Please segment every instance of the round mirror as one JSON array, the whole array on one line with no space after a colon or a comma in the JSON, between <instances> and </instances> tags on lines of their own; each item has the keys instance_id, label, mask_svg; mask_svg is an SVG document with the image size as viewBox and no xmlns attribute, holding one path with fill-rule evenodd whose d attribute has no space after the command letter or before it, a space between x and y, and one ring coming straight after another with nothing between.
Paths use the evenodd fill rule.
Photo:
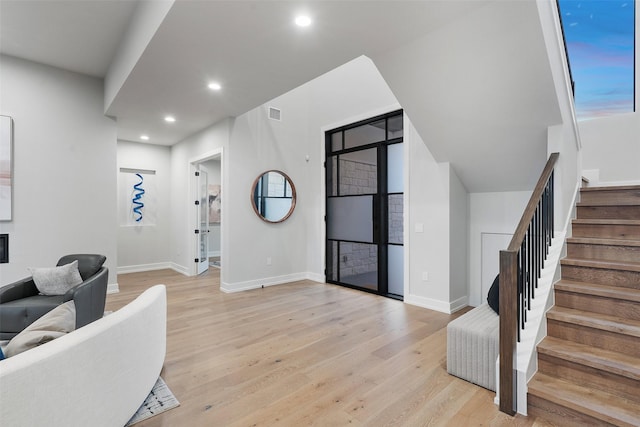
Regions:
<instances>
[{"instance_id":1,"label":"round mirror","mask_svg":"<svg viewBox=\"0 0 640 427\"><path fill-rule=\"evenodd\" d=\"M277 170L270 170L257 177L253 184L251 194L252 206L257 215L266 222L277 223L285 221L292 213L296 204L296 191L292 181L285 173Z\"/></svg>"}]
</instances>

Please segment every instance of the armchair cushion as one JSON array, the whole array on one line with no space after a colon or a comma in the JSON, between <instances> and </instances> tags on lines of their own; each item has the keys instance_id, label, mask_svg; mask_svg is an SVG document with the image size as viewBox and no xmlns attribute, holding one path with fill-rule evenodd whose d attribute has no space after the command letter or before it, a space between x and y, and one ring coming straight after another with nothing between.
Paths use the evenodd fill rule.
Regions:
<instances>
[{"instance_id":1,"label":"armchair cushion","mask_svg":"<svg viewBox=\"0 0 640 427\"><path fill-rule=\"evenodd\" d=\"M74 261L78 261L78 269L83 281L95 275L100 269L106 260L105 255L91 254L72 254L70 255L66 255L59 259L57 266L62 266L73 262Z\"/></svg>"},{"instance_id":2,"label":"armchair cushion","mask_svg":"<svg viewBox=\"0 0 640 427\"><path fill-rule=\"evenodd\" d=\"M52 268L28 268L32 276L35 284L39 291L44 295L64 295L70 289L83 282L83 280L78 269L78 261L76 260L68 264Z\"/></svg>"},{"instance_id":3,"label":"armchair cushion","mask_svg":"<svg viewBox=\"0 0 640 427\"><path fill-rule=\"evenodd\" d=\"M17 335L7 344L5 351L7 358L46 343L64 335L74 330L76 325L76 313L74 301L69 301L57 307L38 319Z\"/></svg>"}]
</instances>

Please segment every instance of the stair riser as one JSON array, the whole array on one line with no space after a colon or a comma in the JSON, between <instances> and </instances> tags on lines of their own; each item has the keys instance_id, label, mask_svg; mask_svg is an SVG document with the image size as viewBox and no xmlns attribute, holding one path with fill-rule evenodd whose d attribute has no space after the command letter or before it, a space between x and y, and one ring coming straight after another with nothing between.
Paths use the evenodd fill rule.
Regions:
<instances>
[{"instance_id":1,"label":"stair riser","mask_svg":"<svg viewBox=\"0 0 640 427\"><path fill-rule=\"evenodd\" d=\"M543 373L553 377L567 380L591 388L603 390L620 397L635 401L640 404L640 382L629 378L583 365L549 355L539 353L538 362L538 370Z\"/></svg>"},{"instance_id":2,"label":"stair riser","mask_svg":"<svg viewBox=\"0 0 640 427\"><path fill-rule=\"evenodd\" d=\"M577 206L577 218L582 219L640 219L640 206L631 205L629 206L620 205L618 206Z\"/></svg>"},{"instance_id":3,"label":"stair riser","mask_svg":"<svg viewBox=\"0 0 640 427\"><path fill-rule=\"evenodd\" d=\"M547 320L548 335L554 337L583 344L606 349L610 351L619 352L637 357L640 357L640 338L591 328L579 325L557 321L549 318Z\"/></svg>"},{"instance_id":4,"label":"stair riser","mask_svg":"<svg viewBox=\"0 0 640 427\"><path fill-rule=\"evenodd\" d=\"M614 313L622 318L640 320L640 303L632 301L628 301L592 295L575 293L555 290L555 302L556 306L564 307L608 315Z\"/></svg>"},{"instance_id":5,"label":"stair riser","mask_svg":"<svg viewBox=\"0 0 640 427\"><path fill-rule=\"evenodd\" d=\"M585 237L602 238L617 239L640 240L640 226L626 225L611 225L589 224L574 224L572 226L572 233L573 237Z\"/></svg>"},{"instance_id":6,"label":"stair riser","mask_svg":"<svg viewBox=\"0 0 640 427\"><path fill-rule=\"evenodd\" d=\"M567 265L561 265L562 279L580 281L589 283L623 287L635 289L640 289L640 272L620 270L605 269Z\"/></svg>"},{"instance_id":7,"label":"stair riser","mask_svg":"<svg viewBox=\"0 0 640 427\"><path fill-rule=\"evenodd\" d=\"M592 245L594 244L573 243L567 242L567 258L587 259L598 260L617 261L622 262L626 261L635 262L640 262L640 247L632 246Z\"/></svg>"},{"instance_id":8,"label":"stair riser","mask_svg":"<svg viewBox=\"0 0 640 427\"><path fill-rule=\"evenodd\" d=\"M533 395L529 393L527 398L528 404L528 416L538 417L551 422L553 426L574 427L607 427L615 425L607 423L550 401Z\"/></svg>"},{"instance_id":9,"label":"stair riser","mask_svg":"<svg viewBox=\"0 0 640 427\"><path fill-rule=\"evenodd\" d=\"M640 205L640 190L609 190L607 191L581 191L580 198L580 202L585 203L613 203L611 204L629 202L631 203L638 202Z\"/></svg>"}]
</instances>

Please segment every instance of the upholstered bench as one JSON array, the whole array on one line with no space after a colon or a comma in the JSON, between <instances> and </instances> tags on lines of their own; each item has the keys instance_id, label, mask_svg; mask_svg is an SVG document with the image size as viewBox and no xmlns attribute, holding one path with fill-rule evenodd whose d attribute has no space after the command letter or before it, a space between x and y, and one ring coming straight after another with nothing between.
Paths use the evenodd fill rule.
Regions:
<instances>
[{"instance_id":1,"label":"upholstered bench","mask_svg":"<svg viewBox=\"0 0 640 427\"><path fill-rule=\"evenodd\" d=\"M488 304L483 304L466 313L448 324L447 329L447 369L448 373L493 391L496 391L496 361L499 354L499 316L492 310Z\"/></svg>"}]
</instances>

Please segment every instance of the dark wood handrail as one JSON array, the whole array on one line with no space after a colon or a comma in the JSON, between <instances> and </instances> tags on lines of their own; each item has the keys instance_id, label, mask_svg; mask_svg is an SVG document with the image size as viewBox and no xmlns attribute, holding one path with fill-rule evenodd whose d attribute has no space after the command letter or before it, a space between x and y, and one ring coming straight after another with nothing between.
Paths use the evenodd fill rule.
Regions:
<instances>
[{"instance_id":1,"label":"dark wood handrail","mask_svg":"<svg viewBox=\"0 0 640 427\"><path fill-rule=\"evenodd\" d=\"M560 154L556 152L551 154L545 166L521 218L511 241L508 247L507 251L518 251L533 217L535 211L545 189L547 183L552 174L559 155Z\"/></svg>"},{"instance_id":2,"label":"dark wood handrail","mask_svg":"<svg viewBox=\"0 0 640 427\"><path fill-rule=\"evenodd\" d=\"M560 153L552 153L549 158L525 209L508 248L500 252L499 304L500 318L500 370L499 389L500 411L511 415L515 415L517 398L514 374L515 354L518 337L518 328L521 321L519 312L523 304L519 299L523 292L523 284L522 263L527 263L528 270L535 270L539 272L543 262L537 258L524 260L522 251L535 253L542 250L546 251L546 247L550 244L550 239L543 243L539 243L541 238L549 238L541 233L541 223L550 224L553 229L553 207L550 209L541 202L550 198L553 205L553 189L549 195L550 181L553 188L553 171ZM529 292L533 294L533 286ZM535 280L537 285L537 276Z\"/></svg>"}]
</instances>

